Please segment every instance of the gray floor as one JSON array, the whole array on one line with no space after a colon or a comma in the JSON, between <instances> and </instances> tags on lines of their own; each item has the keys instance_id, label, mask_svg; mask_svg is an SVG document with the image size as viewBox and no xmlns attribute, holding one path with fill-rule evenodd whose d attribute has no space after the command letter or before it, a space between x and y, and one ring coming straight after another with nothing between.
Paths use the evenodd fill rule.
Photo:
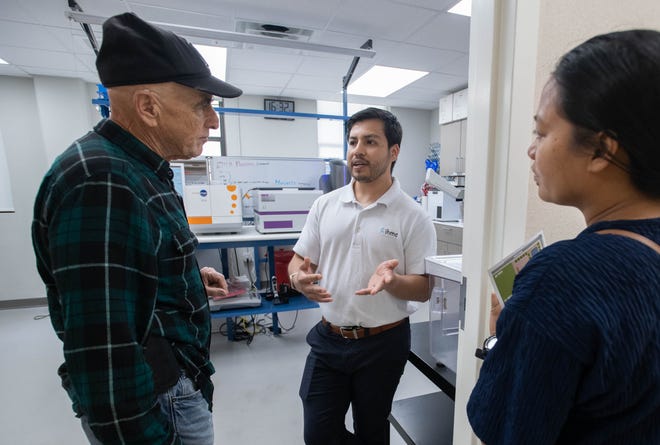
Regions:
<instances>
[{"instance_id":1,"label":"gray floor","mask_svg":"<svg viewBox=\"0 0 660 445\"><path fill-rule=\"evenodd\" d=\"M215 368L214 422L216 444L253 443L267 443L275 445L291 445L302 444L302 410L297 391L308 347L305 341L306 332L320 319L319 309L299 311L295 321L296 312L280 313L280 322L284 328L294 328L280 336L257 335L249 346L244 342L230 342L218 332L219 324L215 324L211 352ZM0 310L0 350L2 361L0 368L0 393L3 401L0 405L1 432L0 444L33 445L81 445L86 443L77 419L73 416L68 398L60 386L56 371L62 360L61 345L52 330L49 318L38 318L47 313L45 307L20 309ZM394 399L401 399L437 391L438 389L408 363ZM427 306L423 305L412 318L412 322L428 320ZM391 445L400 445L404 443L392 428Z\"/></svg>"}]
</instances>

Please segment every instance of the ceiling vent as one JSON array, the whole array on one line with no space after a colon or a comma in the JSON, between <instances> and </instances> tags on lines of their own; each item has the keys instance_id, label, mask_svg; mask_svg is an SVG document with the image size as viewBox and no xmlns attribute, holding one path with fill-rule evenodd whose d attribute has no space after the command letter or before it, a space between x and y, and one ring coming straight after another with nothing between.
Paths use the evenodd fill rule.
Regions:
<instances>
[{"instance_id":1,"label":"ceiling vent","mask_svg":"<svg viewBox=\"0 0 660 445\"><path fill-rule=\"evenodd\" d=\"M313 31L311 30L270 23L261 23L242 21L238 21L236 25L236 32L275 38L300 41L309 41Z\"/></svg>"}]
</instances>

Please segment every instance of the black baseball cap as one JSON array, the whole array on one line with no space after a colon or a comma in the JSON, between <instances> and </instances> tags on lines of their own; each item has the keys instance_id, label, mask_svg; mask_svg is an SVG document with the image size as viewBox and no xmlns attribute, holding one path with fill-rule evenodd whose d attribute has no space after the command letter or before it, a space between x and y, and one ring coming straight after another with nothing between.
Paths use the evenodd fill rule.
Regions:
<instances>
[{"instance_id":1,"label":"black baseball cap","mask_svg":"<svg viewBox=\"0 0 660 445\"><path fill-rule=\"evenodd\" d=\"M110 17L104 22L102 43L96 61L97 68L101 82L106 87L170 82L174 82L214 95L226 98L233 98L241 95L243 91L211 75L208 65L192 44L172 32L159 28L144 21L131 12Z\"/></svg>"}]
</instances>

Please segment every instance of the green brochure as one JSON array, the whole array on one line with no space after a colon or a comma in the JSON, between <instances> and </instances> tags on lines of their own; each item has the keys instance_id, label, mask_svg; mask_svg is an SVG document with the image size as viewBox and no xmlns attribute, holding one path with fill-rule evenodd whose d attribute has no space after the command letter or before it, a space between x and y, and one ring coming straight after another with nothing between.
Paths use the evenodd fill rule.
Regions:
<instances>
[{"instance_id":1,"label":"green brochure","mask_svg":"<svg viewBox=\"0 0 660 445\"><path fill-rule=\"evenodd\" d=\"M541 250L545 245L543 232L538 232L533 238L497 263L488 270L490 279L499 300L502 305L511 297L513 288L514 278L533 256Z\"/></svg>"}]
</instances>

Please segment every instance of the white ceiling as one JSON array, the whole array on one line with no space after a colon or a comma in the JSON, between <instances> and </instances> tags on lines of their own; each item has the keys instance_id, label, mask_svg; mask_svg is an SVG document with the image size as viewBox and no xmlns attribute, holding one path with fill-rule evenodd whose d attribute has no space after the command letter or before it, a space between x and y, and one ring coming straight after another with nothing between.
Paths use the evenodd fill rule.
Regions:
<instances>
[{"instance_id":1,"label":"white ceiling","mask_svg":"<svg viewBox=\"0 0 660 445\"><path fill-rule=\"evenodd\" d=\"M235 32L240 21L265 23L312 30L309 42L357 49L369 39L373 40L374 58L361 57L353 76L354 80L375 64L428 71L430 74L385 98L380 99L349 95L348 102L375 104L423 109L437 109L440 97L467 86L469 34L470 18L445 13L457 0L140 0L76 0L85 13L105 17L127 11L134 12L148 21L207 28ZM33 76L37 75L71 77L97 83L94 53L80 25L64 16L69 9L67 0L0 0L0 57L11 65L0 65L0 75ZM342 78L346 75L352 60L351 56L288 49L242 43L213 41L185 37L193 43L218 44L228 47L227 80L250 95L341 101ZM92 29L99 44L102 38L101 26L93 25Z\"/></svg>"}]
</instances>

